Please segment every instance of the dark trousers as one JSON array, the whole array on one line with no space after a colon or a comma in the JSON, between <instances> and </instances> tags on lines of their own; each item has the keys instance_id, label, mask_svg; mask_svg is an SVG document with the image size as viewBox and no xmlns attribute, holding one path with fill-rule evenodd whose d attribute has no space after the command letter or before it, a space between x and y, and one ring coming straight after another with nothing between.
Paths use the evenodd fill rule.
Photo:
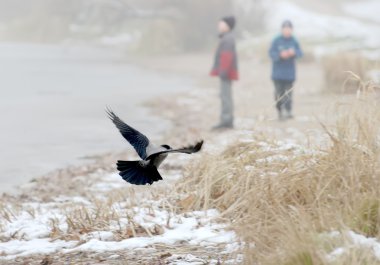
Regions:
<instances>
[{"instance_id":1,"label":"dark trousers","mask_svg":"<svg viewBox=\"0 0 380 265\"><path fill-rule=\"evenodd\" d=\"M233 125L234 117L234 107L232 93L232 81L228 79L221 79L220 91L221 105L220 125L227 126L231 126Z\"/></svg>"},{"instance_id":2,"label":"dark trousers","mask_svg":"<svg viewBox=\"0 0 380 265\"><path fill-rule=\"evenodd\" d=\"M281 80L273 80L275 87L275 95L276 107L279 112L281 112L285 109L286 111L291 112L292 110L292 104L293 98L292 100L293 92L293 81Z\"/></svg>"}]
</instances>

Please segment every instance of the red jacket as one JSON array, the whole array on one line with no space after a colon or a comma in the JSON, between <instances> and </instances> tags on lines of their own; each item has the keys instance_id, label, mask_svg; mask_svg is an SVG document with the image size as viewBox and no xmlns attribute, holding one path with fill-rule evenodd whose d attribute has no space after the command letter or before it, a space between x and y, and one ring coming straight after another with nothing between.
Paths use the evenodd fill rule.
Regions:
<instances>
[{"instance_id":1,"label":"red jacket","mask_svg":"<svg viewBox=\"0 0 380 265\"><path fill-rule=\"evenodd\" d=\"M213 68L210 74L213 76L218 76L223 79L237 80L239 79L238 68L238 62L235 44L235 40L232 31L224 34L221 38L220 43L215 55L215 59Z\"/></svg>"}]
</instances>

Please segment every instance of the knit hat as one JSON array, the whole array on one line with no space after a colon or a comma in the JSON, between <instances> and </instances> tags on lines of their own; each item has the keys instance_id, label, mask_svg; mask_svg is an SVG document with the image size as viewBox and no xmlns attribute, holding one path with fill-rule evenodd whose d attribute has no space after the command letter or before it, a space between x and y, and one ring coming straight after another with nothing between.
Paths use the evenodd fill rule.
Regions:
<instances>
[{"instance_id":1,"label":"knit hat","mask_svg":"<svg viewBox=\"0 0 380 265\"><path fill-rule=\"evenodd\" d=\"M293 28L293 24L290 20L287 20L283 21L281 28L282 27L283 28L288 27L289 28Z\"/></svg>"},{"instance_id":2,"label":"knit hat","mask_svg":"<svg viewBox=\"0 0 380 265\"><path fill-rule=\"evenodd\" d=\"M234 16L225 16L227 17L223 17L221 20L223 21L229 26L230 30L233 30L235 26L236 22L236 20Z\"/></svg>"}]
</instances>

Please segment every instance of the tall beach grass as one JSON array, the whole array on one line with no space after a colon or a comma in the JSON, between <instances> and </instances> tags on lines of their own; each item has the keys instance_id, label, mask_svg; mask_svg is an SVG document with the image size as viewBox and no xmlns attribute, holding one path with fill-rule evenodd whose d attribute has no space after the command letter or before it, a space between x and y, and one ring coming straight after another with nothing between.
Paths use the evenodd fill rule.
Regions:
<instances>
[{"instance_id":1,"label":"tall beach grass","mask_svg":"<svg viewBox=\"0 0 380 265\"><path fill-rule=\"evenodd\" d=\"M363 84L357 97L348 103L342 104L337 107L335 126L322 125L323 132L328 140L328 144L317 148L310 149L298 146L287 146L261 135L251 135L251 140L232 144L220 154L203 156L187 168L185 177L186 181L177 185L178 190L189 194L182 206L188 209L199 209L218 208L222 213L222 217L230 222L232 228L237 232L245 245L245 264L282 264L286 265L339 264L380 264L370 251L355 248L333 259L328 255L339 246L350 244L351 239L345 235L350 231L369 237L380 238L380 151L379 147L380 125L380 108L375 86L371 83ZM332 237L333 233L340 233L340 237Z\"/></svg>"}]
</instances>

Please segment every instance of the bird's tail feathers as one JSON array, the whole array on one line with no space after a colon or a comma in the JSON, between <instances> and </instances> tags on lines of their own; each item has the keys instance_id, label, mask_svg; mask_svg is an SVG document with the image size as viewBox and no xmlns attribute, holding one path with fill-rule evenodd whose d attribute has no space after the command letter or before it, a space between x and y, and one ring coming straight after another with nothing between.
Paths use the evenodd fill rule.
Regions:
<instances>
[{"instance_id":1,"label":"bird's tail feathers","mask_svg":"<svg viewBox=\"0 0 380 265\"><path fill-rule=\"evenodd\" d=\"M151 184L156 181L163 180L157 169L154 165L145 164L144 161L120 161L120 159L117 163L117 169L120 171L119 174L124 180L131 184L142 185Z\"/></svg>"}]
</instances>

